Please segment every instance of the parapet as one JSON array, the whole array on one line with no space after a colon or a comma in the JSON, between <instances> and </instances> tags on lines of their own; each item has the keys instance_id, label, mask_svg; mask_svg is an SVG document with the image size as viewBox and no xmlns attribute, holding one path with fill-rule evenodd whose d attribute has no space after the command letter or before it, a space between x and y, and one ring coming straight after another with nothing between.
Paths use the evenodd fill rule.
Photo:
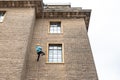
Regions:
<instances>
[{"instance_id":1,"label":"parapet","mask_svg":"<svg viewBox=\"0 0 120 80\"><path fill-rule=\"evenodd\" d=\"M51 19L58 18L65 18L63 19L68 18L66 19L73 18L83 18L85 19L86 29L88 30L89 23L91 12L91 10L89 9L83 9L80 7L71 7L71 4L69 3L61 3L43 4L43 0L0 0L0 8L35 8L36 16L38 18L47 18Z\"/></svg>"},{"instance_id":2,"label":"parapet","mask_svg":"<svg viewBox=\"0 0 120 80\"><path fill-rule=\"evenodd\" d=\"M91 10L89 9L82 9L82 7L71 7L71 6L70 2L69 4L64 4L66 3L62 4L58 3L60 4L55 3L57 4L45 4L44 6L43 13L45 14L42 15L44 19L45 18L49 18L47 19L52 18L52 19L57 18L65 18L63 19L68 18L66 19L74 18L78 19L79 18L84 18L85 19L86 29L88 30L89 23L91 12Z\"/></svg>"},{"instance_id":3,"label":"parapet","mask_svg":"<svg viewBox=\"0 0 120 80\"><path fill-rule=\"evenodd\" d=\"M42 16L41 12L43 11L43 0L0 0L0 8L35 8L37 18L38 16L39 18L41 14Z\"/></svg>"}]
</instances>

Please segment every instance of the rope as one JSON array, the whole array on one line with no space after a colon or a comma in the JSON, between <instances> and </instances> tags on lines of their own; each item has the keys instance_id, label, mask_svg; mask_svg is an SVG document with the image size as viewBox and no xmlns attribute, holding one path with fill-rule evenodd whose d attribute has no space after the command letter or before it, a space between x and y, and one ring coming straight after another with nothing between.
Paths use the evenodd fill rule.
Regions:
<instances>
[{"instance_id":1,"label":"rope","mask_svg":"<svg viewBox=\"0 0 120 80\"><path fill-rule=\"evenodd\" d=\"M35 63L37 64L36 71L37 79L40 80L40 72L39 74L40 61ZM41 22L41 27L45 26L44 25L44 12L42 9L41 16L42 14L41 18L42 22L41 20L42 24ZM32 7L32 3L31 5L30 0L26 0L28 1L28 5L31 9ZM40 30L42 34L44 32L43 28L40 28L39 32ZM44 9L43 5L42 3L42 8ZM40 42L42 43L42 37ZM39 3L40 4L41 6L41 3ZM38 7L39 7L39 6L38 5ZM33 36L34 36L34 35L33 34ZM40 35L40 37L41 37L41 36ZM41 57L40 58L41 60ZM34 66L34 65L33 64L33 66Z\"/></svg>"}]
</instances>

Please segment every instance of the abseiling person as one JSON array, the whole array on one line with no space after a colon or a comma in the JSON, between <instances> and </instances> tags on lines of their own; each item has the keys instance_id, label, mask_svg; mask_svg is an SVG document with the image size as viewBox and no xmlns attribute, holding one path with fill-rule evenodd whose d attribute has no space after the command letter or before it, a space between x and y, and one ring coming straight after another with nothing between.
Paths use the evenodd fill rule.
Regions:
<instances>
[{"instance_id":1,"label":"abseiling person","mask_svg":"<svg viewBox=\"0 0 120 80\"><path fill-rule=\"evenodd\" d=\"M42 51L42 46L41 48L40 44L37 44L36 46L36 50L38 57L37 56L37 60L38 62L41 54L42 56L46 54Z\"/></svg>"}]
</instances>

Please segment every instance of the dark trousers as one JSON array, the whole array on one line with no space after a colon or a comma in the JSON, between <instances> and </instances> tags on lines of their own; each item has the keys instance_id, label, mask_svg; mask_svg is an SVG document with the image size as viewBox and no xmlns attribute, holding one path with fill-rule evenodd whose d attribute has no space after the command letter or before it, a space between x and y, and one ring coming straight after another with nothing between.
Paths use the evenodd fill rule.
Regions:
<instances>
[{"instance_id":1,"label":"dark trousers","mask_svg":"<svg viewBox=\"0 0 120 80\"><path fill-rule=\"evenodd\" d=\"M45 56L45 53L41 51L36 54L38 54L37 61L39 61L40 55L41 53L43 57L44 54Z\"/></svg>"}]
</instances>

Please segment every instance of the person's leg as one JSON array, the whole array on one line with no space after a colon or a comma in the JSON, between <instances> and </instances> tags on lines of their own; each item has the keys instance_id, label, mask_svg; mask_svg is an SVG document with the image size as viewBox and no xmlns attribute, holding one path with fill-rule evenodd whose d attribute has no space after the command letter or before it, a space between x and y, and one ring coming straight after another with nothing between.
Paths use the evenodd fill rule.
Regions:
<instances>
[{"instance_id":1,"label":"person's leg","mask_svg":"<svg viewBox=\"0 0 120 80\"><path fill-rule=\"evenodd\" d=\"M45 55L45 54L42 50L41 52L42 56Z\"/></svg>"},{"instance_id":2,"label":"person's leg","mask_svg":"<svg viewBox=\"0 0 120 80\"><path fill-rule=\"evenodd\" d=\"M39 61L40 55L39 53L38 56L37 61Z\"/></svg>"}]
</instances>

